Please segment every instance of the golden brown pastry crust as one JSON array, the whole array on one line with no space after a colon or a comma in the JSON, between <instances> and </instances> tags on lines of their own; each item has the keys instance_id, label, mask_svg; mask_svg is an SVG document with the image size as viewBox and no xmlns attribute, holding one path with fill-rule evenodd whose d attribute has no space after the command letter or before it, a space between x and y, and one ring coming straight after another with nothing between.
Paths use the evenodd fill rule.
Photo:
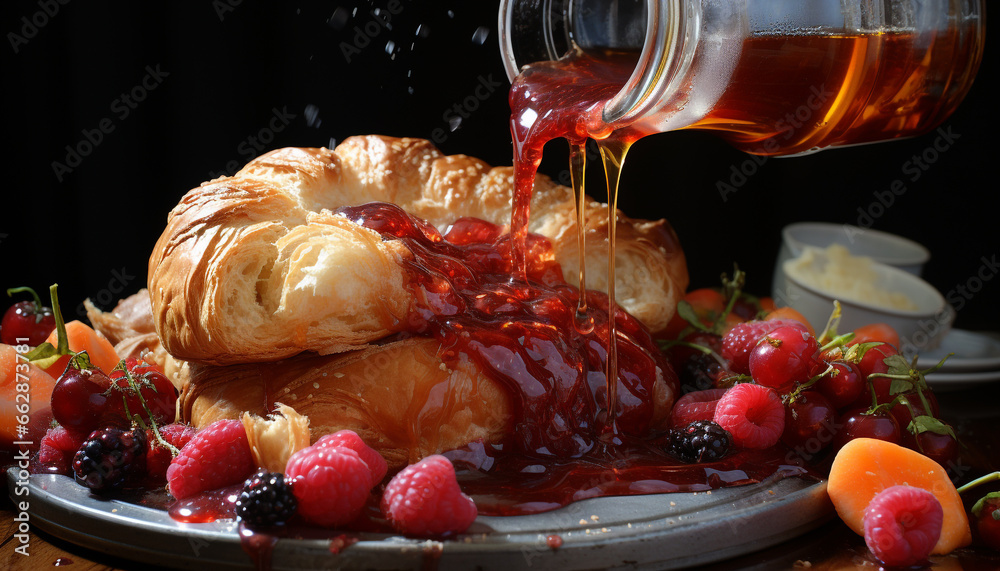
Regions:
<instances>
[{"instance_id":1,"label":"golden brown pastry crust","mask_svg":"<svg viewBox=\"0 0 1000 571\"><path fill-rule=\"evenodd\" d=\"M399 468L434 453L460 447L474 440L497 441L509 430L510 408L506 392L472 365L452 370L445 367L437 355L439 343L431 338L414 337L336 355L301 354L283 361L222 366L194 365L192 379L181 397L181 416L199 428L223 418L239 418L244 411L260 416L270 413L279 402L308 417L312 440L342 429L350 429L383 455L391 467Z\"/></svg>"},{"instance_id":2,"label":"golden brown pastry crust","mask_svg":"<svg viewBox=\"0 0 1000 571\"><path fill-rule=\"evenodd\" d=\"M410 252L398 241L382 241L377 234L329 212L337 207L375 201L393 202L442 229L460 216L472 216L498 223L509 223L512 188L512 168L492 168L477 159L459 155L445 157L426 140L370 136L349 138L334 150L291 148L275 150L252 161L234 176L217 179L190 191L174 209L149 261L149 284L155 327L167 351L179 359L218 364L280 360L306 350L326 354L353 349L399 331L412 301L400 263ZM616 293L620 304L654 331L665 328L688 282L683 252L667 223L632 221L619 214ZM569 281L577 275L575 210L571 191L539 176L532 200L530 230L548 237ZM606 288L606 210L592 201L588 206L587 239L588 289Z\"/></svg>"}]
</instances>

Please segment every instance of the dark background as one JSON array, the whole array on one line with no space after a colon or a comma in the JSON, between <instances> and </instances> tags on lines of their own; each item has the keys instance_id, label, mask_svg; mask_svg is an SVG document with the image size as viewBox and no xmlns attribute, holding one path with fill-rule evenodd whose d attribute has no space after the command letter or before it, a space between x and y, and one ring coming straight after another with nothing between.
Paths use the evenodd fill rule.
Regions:
<instances>
[{"instance_id":1,"label":"dark background","mask_svg":"<svg viewBox=\"0 0 1000 571\"><path fill-rule=\"evenodd\" d=\"M107 306L144 285L147 258L171 208L187 190L216 175L233 172L260 152L283 146L326 146L352 135L374 133L439 139L443 152L471 154L498 166L511 164L506 80L497 46L497 2L399 0L400 10L369 39L356 32L374 20L373 8L388 12L389 2L263 2L220 0L185 4L158 2L108 3L39 0L3 2L0 20L4 109L3 204L0 208L0 286L30 285L42 290L58 281L67 318L76 318L80 302L88 296ZM670 219L687 251L693 286L711 286L735 262L748 272L750 292L767 294L782 225L803 219L867 225L860 212L879 213L877 196L905 175L902 165L934 144L936 133L910 140L768 161L724 202L715 187L749 158L703 132L677 132L648 137L634 146L624 175L620 208L634 217ZM986 90L999 57L989 41L978 80L965 102L943 126L959 137L907 191L871 220L872 227L914 238L932 251L924 277L961 304L956 326L972 329L998 329L998 303L996 209L995 99ZM555 142L541 170L557 179L565 177L565 144ZM448 120L481 83L500 86L486 98L465 106L460 124ZM134 91L137 102L121 98Z\"/></svg>"}]
</instances>

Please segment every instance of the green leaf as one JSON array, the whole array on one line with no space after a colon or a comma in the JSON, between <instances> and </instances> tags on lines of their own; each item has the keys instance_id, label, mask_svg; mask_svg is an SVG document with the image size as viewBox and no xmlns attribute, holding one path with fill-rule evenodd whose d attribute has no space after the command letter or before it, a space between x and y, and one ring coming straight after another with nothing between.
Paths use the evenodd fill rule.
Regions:
<instances>
[{"instance_id":1,"label":"green leaf","mask_svg":"<svg viewBox=\"0 0 1000 571\"><path fill-rule=\"evenodd\" d=\"M912 434L919 434L925 432L931 432L937 434L950 436L957 439L957 437L952 427L940 420L931 416L921 415L913 418L907 428Z\"/></svg>"},{"instance_id":2,"label":"green leaf","mask_svg":"<svg viewBox=\"0 0 1000 571\"><path fill-rule=\"evenodd\" d=\"M910 363L902 355L897 354L884 358L883 363L887 365L888 369L887 373L891 375L910 375L912 370Z\"/></svg>"},{"instance_id":3,"label":"green leaf","mask_svg":"<svg viewBox=\"0 0 1000 571\"><path fill-rule=\"evenodd\" d=\"M678 301L677 311L678 315L690 324L694 328L701 331L710 331L701 322L699 317L690 303L684 300Z\"/></svg>"},{"instance_id":4,"label":"green leaf","mask_svg":"<svg viewBox=\"0 0 1000 571\"><path fill-rule=\"evenodd\" d=\"M861 362L865 355L870 349L883 344L883 343L875 341L877 342L872 342L860 343L850 346L844 355L844 359L850 362L857 364Z\"/></svg>"},{"instance_id":5,"label":"green leaf","mask_svg":"<svg viewBox=\"0 0 1000 571\"><path fill-rule=\"evenodd\" d=\"M1000 499L1000 492L991 492L977 501L972 508L972 512L974 516L979 517L987 502L992 499ZM1000 519L997 516L997 511L994 511L993 515L994 519Z\"/></svg>"},{"instance_id":6,"label":"green leaf","mask_svg":"<svg viewBox=\"0 0 1000 571\"><path fill-rule=\"evenodd\" d=\"M905 393L910 391L914 389L914 385L911 381L903 379L893 379L890 386L890 395L897 395Z\"/></svg>"},{"instance_id":7,"label":"green leaf","mask_svg":"<svg viewBox=\"0 0 1000 571\"><path fill-rule=\"evenodd\" d=\"M44 342L31 351L25 354L25 359L43 369L46 369L51 366L62 357L65 353L60 353L58 349L47 342Z\"/></svg>"}]
</instances>

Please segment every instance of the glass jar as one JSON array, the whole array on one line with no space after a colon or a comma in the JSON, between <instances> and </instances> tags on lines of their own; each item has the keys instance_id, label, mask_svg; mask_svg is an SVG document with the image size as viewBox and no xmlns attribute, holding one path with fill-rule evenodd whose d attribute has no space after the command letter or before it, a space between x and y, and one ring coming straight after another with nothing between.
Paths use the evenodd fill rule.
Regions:
<instances>
[{"instance_id":1,"label":"glass jar","mask_svg":"<svg viewBox=\"0 0 1000 571\"><path fill-rule=\"evenodd\" d=\"M834 147L919 135L939 125L956 108L970 88L981 60L985 38L985 0L502 0L499 20L501 49L508 76L513 80L524 64L555 60L569 53L598 54L610 51L632 53L633 70L621 89L603 105L603 130L627 126L645 134L684 129L712 130L739 149L759 155L794 155Z\"/></svg>"}]
</instances>

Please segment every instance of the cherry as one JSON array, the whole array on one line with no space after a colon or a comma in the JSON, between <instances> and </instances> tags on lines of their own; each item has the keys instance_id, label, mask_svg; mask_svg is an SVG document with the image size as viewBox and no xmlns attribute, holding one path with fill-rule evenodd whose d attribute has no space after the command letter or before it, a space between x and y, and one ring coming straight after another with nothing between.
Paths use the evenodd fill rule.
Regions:
<instances>
[{"instance_id":1,"label":"cherry","mask_svg":"<svg viewBox=\"0 0 1000 571\"><path fill-rule=\"evenodd\" d=\"M826 397L817 391L809 390L802 393L791 403L787 406L785 427L781 439L788 446L794 448L802 447L813 453L825 448L833 440L833 430L835 419L835 410Z\"/></svg>"},{"instance_id":2,"label":"cherry","mask_svg":"<svg viewBox=\"0 0 1000 571\"><path fill-rule=\"evenodd\" d=\"M937 418L939 413L939 408L936 396L929 390L924 390L923 395L931 409L927 411L920 397L915 391L906 393L902 397L899 403L891 408L890 413L896 420L901 432L904 444L914 449L915 440L913 434L907 429L915 416L931 416Z\"/></svg>"},{"instance_id":3,"label":"cherry","mask_svg":"<svg viewBox=\"0 0 1000 571\"><path fill-rule=\"evenodd\" d=\"M857 366L850 362L839 360L834 360L829 365L834 369L820 378L815 386L816 390L823 394L834 408L840 410L858 401L862 395L867 393L867 386Z\"/></svg>"},{"instance_id":4,"label":"cherry","mask_svg":"<svg viewBox=\"0 0 1000 571\"><path fill-rule=\"evenodd\" d=\"M867 415L865 408L851 410L842 415L838 423L840 428L834 440L834 446L838 449L844 446L847 442L856 438L870 438L882 440L897 444L901 443L900 430L895 420L890 414L882 412Z\"/></svg>"},{"instance_id":5,"label":"cherry","mask_svg":"<svg viewBox=\"0 0 1000 571\"><path fill-rule=\"evenodd\" d=\"M872 347L866 351L858 366L863 378L868 378L871 374L888 372L889 368L883 361L887 358L900 353L894 346L884 343L879 345Z\"/></svg>"},{"instance_id":6,"label":"cherry","mask_svg":"<svg viewBox=\"0 0 1000 571\"><path fill-rule=\"evenodd\" d=\"M7 290L9 295L24 291L30 292L34 299L29 301L22 301L14 304L6 311L0 324L0 342L10 345L26 344L30 346L36 346L43 343L56 326L55 319L52 309L43 305L38 296L31 288L14 288Z\"/></svg>"},{"instance_id":7,"label":"cherry","mask_svg":"<svg viewBox=\"0 0 1000 571\"><path fill-rule=\"evenodd\" d=\"M782 326L764 335L751 352L749 362L750 373L756 383L772 388L782 394L791 391L796 383L809 379L817 363L819 347L818 343L813 336L797 327Z\"/></svg>"},{"instance_id":8,"label":"cherry","mask_svg":"<svg viewBox=\"0 0 1000 571\"><path fill-rule=\"evenodd\" d=\"M65 371L58 379L53 389L50 403L54 419L63 427L70 430L88 432L99 428L110 396L108 390L111 384L111 379L96 367L82 368L72 359Z\"/></svg>"},{"instance_id":9,"label":"cherry","mask_svg":"<svg viewBox=\"0 0 1000 571\"><path fill-rule=\"evenodd\" d=\"M955 438L950 435L937 433L928 431L920 432L916 437L914 449L920 452L929 458L935 461L943 467L947 468L954 465L958 457L958 444Z\"/></svg>"},{"instance_id":10,"label":"cherry","mask_svg":"<svg viewBox=\"0 0 1000 571\"><path fill-rule=\"evenodd\" d=\"M980 540L989 547L1000 552L1000 496L986 499L976 519L976 527Z\"/></svg>"},{"instance_id":11,"label":"cherry","mask_svg":"<svg viewBox=\"0 0 1000 571\"><path fill-rule=\"evenodd\" d=\"M120 365L111 372L110 377L115 386L113 397L105 411L105 416L113 422L123 420L128 423L128 415L139 415L144 421L148 421L150 413L155 422L161 424L173 422L176 412L177 390L158 367L143 360L130 357L122 361ZM142 405L145 400L145 409ZM134 390L138 387L138 393ZM123 401L121 395L125 395Z\"/></svg>"}]
</instances>

